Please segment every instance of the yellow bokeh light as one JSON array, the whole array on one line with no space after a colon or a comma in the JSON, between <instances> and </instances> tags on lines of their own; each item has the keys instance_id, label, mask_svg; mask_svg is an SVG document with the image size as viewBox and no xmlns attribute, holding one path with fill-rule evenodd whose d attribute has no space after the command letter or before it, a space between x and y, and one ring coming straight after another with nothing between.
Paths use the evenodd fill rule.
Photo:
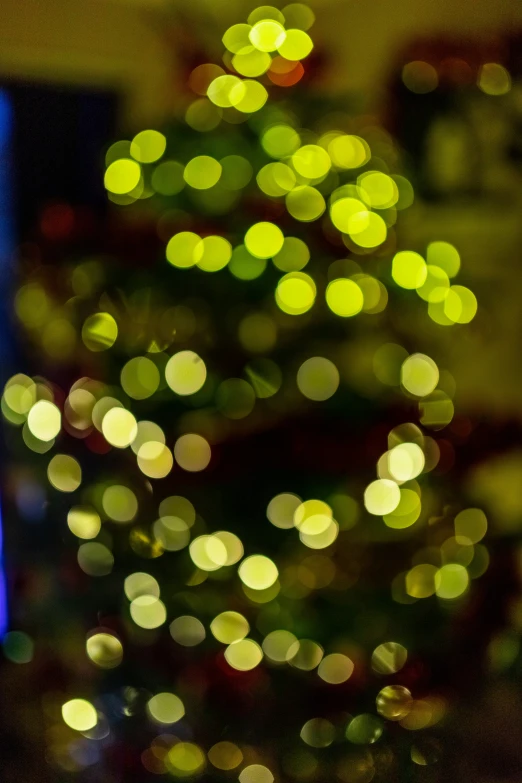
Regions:
<instances>
[{"instance_id":1,"label":"yellow bokeh light","mask_svg":"<svg viewBox=\"0 0 522 783\"><path fill-rule=\"evenodd\" d=\"M178 268L189 268L197 264L201 260L204 249L200 236L192 232L184 231L176 234L168 241L166 248L166 257L169 263Z\"/></svg>"},{"instance_id":2,"label":"yellow bokeh light","mask_svg":"<svg viewBox=\"0 0 522 783\"><path fill-rule=\"evenodd\" d=\"M111 633L103 632L99 632L89 636L86 642L86 652L88 657L94 664L103 669L109 669L116 668L121 662L123 658L123 647L119 639Z\"/></svg>"},{"instance_id":3,"label":"yellow bokeh light","mask_svg":"<svg viewBox=\"0 0 522 783\"><path fill-rule=\"evenodd\" d=\"M260 169L256 177L257 184L264 193L272 197L279 197L287 194L292 191L296 184L296 176L292 169L284 163L280 162L271 162Z\"/></svg>"},{"instance_id":4,"label":"yellow bokeh light","mask_svg":"<svg viewBox=\"0 0 522 783\"><path fill-rule=\"evenodd\" d=\"M288 650L299 641L293 633L283 629L270 632L265 638L262 646L264 654L272 661L279 663L285 663L288 659Z\"/></svg>"},{"instance_id":5,"label":"yellow bokeh light","mask_svg":"<svg viewBox=\"0 0 522 783\"><path fill-rule=\"evenodd\" d=\"M240 749L233 743L226 741L220 741L211 747L208 752L208 758L214 767L226 771L234 769L242 763L243 759L243 755Z\"/></svg>"},{"instance_id":6,"label":"yellow bokeh light","mask_svg":"<svg viewBox=\"0 0 522 783\"><path fill-rule=\"evenodd\" d=\"M321 146L311 144L303 146L294 153L292 157L292 163L296 171L302 176L308 179L318 179L323 177L327 174L331 167L331 160L327 152Z\"/></svg>"},{"instance_id":7,"label":"yellow bokeh light","mask_svg":"<svg viewBox=\"0 0 522 783\"><path fill-rule=\"evenodd\" d=\"M382 515L391 513L396 509L399 504L401 496L400 490L398 486L394 481L386 479L379 479L369 484L364 493L364 503L367 510L370 514L382 516Z\"/></svg>"},{"instance_id":8,"label":"yellow bokeh light","mask_svg":"<svg viewBox=\"0 0 522 783\"><path fill-rule=\"evenodd\" d=\"M305 723L302 728L300 734L301 739L308 745L315 748L323 748L331 745L335 737L335 726L329 721L322 718L313 718Z\"/></svg>"},{"instance_id":9,"label":"yellow bokeh light","mask_svg":"<svg viewBox=\"0 0 522 783\"><path fill-rule=\"evenodd\" d=\"M176 516L166 515L157 520L153 525L153 530L155 538L159 541L165 550L170 551L178 551L184 548L190 542L190 534L188 525L184 520ZM162 476L153 476L156 477L164 477Z\"/></svg>"},{"instance_id":10,"label":"yellow bokeh light","mask_svg":"<svg viewBox=\"0 0 522 783\"><path fill-rule=\"evenodd\" d=\"M332 518L329 522L328 526L320 532L307 533L302 530L299 531L299 537L302 543L309 548L316 550L328 548L337 539L339 532L339 525L336 520ZM320 529L324 524L326 518L319 516L306 521L313 530L313 526Z\"/></svg>"},{"instance_id":11,"label":"yellow bokeh light","mask_svg":"<svg viewBox=\"0 0 522 783\"><path fill-rule=\"evenodd\" d=\"M323 648L317 643L310 639L301 639L293 643L288 650L286 659L289 664L295 668L305 671L311 671L319 666L324 654Z\"/></svg>"},{"instance_id":12,"label":"yellow bokeh light","mask_svg":"<svg viewBox=\"0 0 522 783\"><path fill-rule=\"evenodd\" d=\"M198 745L190 742L178 742L171 747L165 758L165 765L168 771L173 775L177 777L187 777L195 775L203 769L205 765L205 754Z\"/></svg>"},{"instance_id":13,"label":"yellow bokeh light","mask_svg":"<svg viewBox=\"0 0 522 783\"><path fill-rule=\"evenodd\" d=\"M210 462L211 456L211 449L207 440L198 434L188 433L180 437L176 442L174 448L174 455L177 463L185 470L192 472L197 472L205 469Z\"/></svg>"},{"instance_id":14,"label":"yellow bokeh light","mask_svg":"<svg viewBox=\"0 0 522 783\"><path fill-rule=\"evenodd\" d=\"M272 52L279 48L285 41L287 34L282 24L274 20L269 19L265 19L255 23L249 32L249 39L252 45L261 52Z\"/></svg>"},{"instance_id":15,"label":"yellow bokeh light","mask_svg":"<svg viewBox=\"0 0 522 783\"><path fill-rule=\"evenodd\" d=\"M163 134L155 130L146 130L137 134L133 139L130 146L130 153L134 159L142 163L151 163L159 160L165 152L166 146L166 139Z\"/></svg>"},{"instance_id":16,"label":"yellow bokeh light","mask_svg":"<svg viewBox=\"0 0 522 783\"><path fill-rule=\"evenodd\" d=\"M206 155L201 155L190 160L187 164L184 170L184 180L193 188L200 190L208 189L216 185L221 176L222 170L221 164L215 159Z\"/></svg>"},{"instance_id":17,"label":"yellow bokeh light","mask_svg":"<svg viewBox=\"0 0 522 783\"><path fill-rule=\"evenodd\" d=\"M503 95L509 92L511 88L511 76L505 67L498 63L487 63L482 65L479 71L477 83L480 89L485 93L489 95L496 96Z\"/></svg>"},{"instance_id":18,"label":"yellow bokeh light","mask_svg":"<svg viewBox=\"0 0 522 783\"><path fill-rule=\"evenodd\" d=\"M411 693L406 687L399 685L387 685L378 694L376 700L376 708L378 713L387 720L396 721L402 720L410 711L413 705Z\"/></svg>"},{"instance_id":19,"label":"yellow bokeh light","mask_svg":"<svg viewBox=\"0 0 522 783\"><path fill-rule=\"evenodd\" d=\"M329 526L332 519L332 510L330 506L323 501L315 499L311 499L300 504L295 510L293 519L295 527L303 533L310 535L317 535L324 532Z\"/></svg>"},{"instance_id":20,"label":"yellow bokeh light","mask_svg":"<svg viewBox=\"0 0 522 783\"><path fill-rule=\"evenodd\" d=\"M201 258L197 264L199 268L207 272L212 272L219 271L227 265L232 256L232 247L229 241L223 237L215 235L205 237L201 240L203 247L201 254Z\"/></svg>"},{"instance_id":21,"label":"yellow bokeh light","mask_svg":"<svg viewBox=\"0 0 522 783\"><path fill-rule=\"evenodd\" d=\"M216 402L216 406L221 413L228 418L237 420L244 418L250 414L254 408L256 399L255 393L251 385L242 379L236 378L231 378L222 382L217 388L215 398Z\"/></svg>"},{"instance_id":22,"label":"yellow bokeh light","mask_svg":"<svg viewBox=\"0 0 522 783\"><path fill-rule=\"evenodd\" d=\"M178 722L184 716L185 712L184 704L180 698L174 694L169 692L163 692L157 694L150 699L147 704L147 712L153 720L160 724L170 724Z\"/></svg>"},{"instance_id":23,"label":"yellow bokeh light","mask_svg":"<svg viewBox=\"0 0 522 783\"><path fill-rule=\"evenodd\" d=\"M51 302L46 292L40 284L36 283L30 283L21 287L16 294L14 304L16 313L19 319L29 328L43 326L47 321L50 311Z\"/></svg>"},{"instance_id":24,"label":"yellow bokeh light","mask_svg":"<svg viewBox=\"0 0 522 783\"><path fill-rule=\"evenodd\" d=\"M339 684L347 681L351 676L354 670L354 665L350 658L340 653L333 653L324 657L318 667L318 674L321 679L330 684Z\"/></svg>"},{"instance_id":25,"label":"yellow bokeh light","mask_svg":"<svg viewBox=\"0 0 522 783\"><path fill-rule=\"evenodd\" d=\"M88 576L101 577L111 573L114 563L114 556L108 547L98 542L89 541L80 545L77 555L77 560L80 567Z\"/></svg>"},{"instance_id":26,"label":"yellow bokeh light","mask_svg":"<svg viewBox=\"0 0 522 783\"><path fill-rule=\"evenodd\" d=\"M58 434L61 428L61 413L58 407L53 403L47 400L40 400L33 405L29 411L27 419L27 424L31 433L40 440L45 442L53 440Z\"/></svg>"},{"instance_id":27,"label":"yellow bokeh light","mask_svg":"<svg viewBox=\"0 0 522 783\"><path fill-rule=\"evenodd\" d=\"M229 108L238 104L243 98L246 92L243 81L239 77L227 74L216 77L210 84L207 91L208 98L217 106L224 108Z\"/></svg>"},{"instance_id":28,"label":"yellow bokeh light","mask_svg":"<svg viewBox=\"0 0 522 783\"><path fill-rule=\"evenodd\" d=\"M185 184L183 176L184 167L178 161L172 160L167 160L155 167L151 177L151 184L154 190L162 195L169 196L178 194L183 188Z\"/></svg>"},{"instance_id":29,"label":"yellow bokeh light","mask_svg":"<svg viewBox=\"0 0 522 783\"><path fill-rule=\"evenodd\" d=\"M385 309L388 302L388 293L381 281L369 275L361 274L356 274L353 278L356 283L360 287L363 294L363 311L367 313L376 314L381 312Z\"/></svg>"},{"instance_id":30,"label":"yellow bokeh light","mask_svg":"<svg viewBox=\"0 0 522 783\"><path fill-rule=\"evenodd\" d=\"M105 165L108 166L116 160L123 158L129 157L130 153L130 142L127 140L119 140L110 145L105 155Z\"/></svg>"},{"instance_id":31,"label":"yellow bokeh light","mask_svg":"<svg viewBox=\"0 0 522 783\"><path fill-rule=\"evenodd\" d=\"M412 61L404 66L402 72L402 79L405 86L412 92L419 94L425 94L431 92L437 88L439 80L436 69L428 63L421 61Z\"/></svg>"},{"instance_id":32,"label":"yellow bokeh light","mask_svg":"<svg viewBox=\"0 0 522 783\"><path fill-rule=\"evenodd\" d=\"M181 518L190 528L194 525L196 518L196 512L192 503L185 497L173 495L175 496L170 496L161 501L159 508L160 517L169 516L173 516Z\"/></svg>"},{"instance_id":33,"label":"yellow bokeh light","mask_svg":"<svg viewBox=\"0 0 522 783\"><path fill-rule=\"evenodd\" d=\"M77 537L83 539L91 539L96 537L100 531L101 527L101 520L97 512L92 508L88 506L74 506L69 511L67 517L67 524L72 533Z\"/></svg>"},{"instance_id":34,"label":"yellow bokeh light","mask_svg":"<svg viewBox=\"0 0 522 783\"><path fill-rule=\"evenodd\" d=\"M221 159L222 173L220 184L229 191L239 191L246 187L252 179L253 173L253 168L250 162L247 158L240 155L228 155Z\"/></svg>"},{"instance_id":35,"label":"yellow bokeh light","mask_svg":"<svg viewBox=\"0 0 522 783\"><path fill-rule=\"evenodd\" d=\"M368 248L374 248L381 244L385 241L387 234L387 227L385 222L381 216L375 213L364 210L353 215L349 221L349 235L354 242L361 247Z\"/></svg>"},{"instance_id":36,"label":"yellow bokeh light","mask_svg":"<svg viewBox=\"0 0 522 783\"><path fill-rule=\"evenodd\" d=\"M386 642L377 646L372 654L371 660L371 664L373 671L380 675L394 674L404 667L407 660L408 654L406 648L402 645L396 642Z\"/></svg>"},{"instance_id":37,"label":"yellow bokeh light","mask_svg":"<svg viewBox=\"0 0 522 783\"><path fill-rule=\"evenodd\" d=\"M445 299L449 292L449 288L440 289L442 296L441 301L431 302L428 303L428 315L434 322L445 327L452 326L456 323L445 315L444 309ZM460 299L458 305L460 310Z\"/></svg>"},{"instance_id":38,"label":"yellow bokeh light","mask_svg":"<svg viewBox=\"0 0 522 783\"><path fill-rule=\"evenodd\" d=\"M226 649L224 655L229 665L233 668L240 671L248 671L254 669L261 661L263 657L263 653L261 648L253 639L243 639L229 645Z\"/></svg>"},{"instance_id":39,"label":"yellow bokeh light","mask_svg":"<svg viewBox=\"0 0 522 783\"><path fill-rule=\"evenodd\" d=\"M274 265L283 272L301 271L310 260L310 251L306 243L301 239L294 237L285 237L283 246L279 252L272 259Z\"/></svg>"},{"instance_id":40,"label":"yellow bokeh light","mask_svg":"<svg viewBox=\"0 0 522 783\"><path fill-rule=\"evenodd\" d=\"M276 303L282 311L291 315L298 315L303 314L309 310L314 305L316 294L316 286L312 277L306 273L300 272L291 272L281 278L277 286L275 294Z\"/></svg>"},{"instance_id":41,"label":"yellow bokeh light","mask_svg":"<svg viewBox=\"0 0 522 783\"><path fill-rule=\"evenodd\" d=\"M449 563L441 567L436 573L434 577L435 585L435 590L438 597L448 600L455 599L459 597L467 590L469 582L469 576L468 572L464 566L458 563Z\"/></svg>"},{"instance_id":42,"label":"yellow bokeh light","mask_svg":"<svg viewBox=\"0 0 522 783\"><path fill-rule=\"evenodd\" d=\"M248 24L252 26L258 22L266 20L274 20L283 25L285 24L285 19L284 15L280 10L273 6L267 5L262 5L255 8L249 15L247 19Z\"/></svg>"},{"instance_id":43,"label":"yellow bokeh light","mask_svg":"<svg viewBox=\"0 0 522 783\"><path fill-rule=\"evenodd\" d=\"M326 203L321 193L315 188L308 186L298 186L291 191L286 197L285 201L287 210L292 217L303 222L310 222L318 219L324 212L326 208Z\"/></svg>"},{"instance_id":44,"label":"yellow bokeh light","mask_svg":"<svg viewBox=\"0 0 522 783\"><path fill-rule=\"evenodd\" d=\"M250 628L248 621L240 613L233 611L225 611L215 617L210 626L210 629L214 637L219 641L225 644L230 644L242 640L248 635Z\"/></svg>"},{"instance_id":45,"label":"yellow bokeh light","mask_svg":"<svg viewBox=\"0 0 522 783\"><path fill-rule=\"evenodd\" d=\"M252 29L250 24L236 24L227 29L222 39L223 43L228 50L233 53L237 53L251 45L249 37L250 30Z\"/></svg>"},{"instance_id":46,"label":"yellow bokeh light","mask_svg":"<svg viewBox=\"0 0 522 783\"><path fill-rule=\"evenodd\" d=\"M62 454L57 454L50 460L47 470L47 474L49 481L54 488L63 492L73 492L80 486L82 478L82 472L79 462L74 458L68 455Z\"/></svg>"},{"instance_id":47,"label":"yellow bokeh light","mask_svg":"<svg viewBox=\"0 0 522 783\"><path fill-rule=\"evenodd\" d=\"M288 27L301 29L306 31L312 27L315 21L315 16L313 11L306 5L302 3L292 3L282 8L282 13L285 19L285 23Z\"/></svg>"},{"instance_id":48,"label":"yellow bokeh light","mask_svg":"<svg viewBox=\"0 0 522 783\"><path fill-rule=\"evenodd\" d=\"M443 302L447 296L450 284L448 275L440 266L428 264L426 268L426 278L423 284L417 288L417 294L425 301L430 303Z\"/></svg>"},{"instance_id":49,"label":"yellow bokeh light","mask_svg":"<svg viewBox=\"0 0 522 783\"><path fill-rule=\"evenodd\" d=\"M72 389L65 403L64 409L68 422L77 430L83 431L89 429L92 424L92 411L96 402L95 396L90 392L85 389L80 388Z\"/></svg>"},{"instance_id":50,"label":"yellow bokeh light","mask_svg":"<svg viewBox=\"0 0 522 783\"><path fill-rule=\"evenodd\" d=\"M134 357L127 362L122 369L120 376L121 385L126 394L134 399L145 399L153 395L158 389L160 382L160 373L155 363L150 359L146 357Z\"/></svg>"},{"instance_id":51,"label":"yellow bokeh light","mask_svg":"<svg viewBox=\"0 0 522 783\"><path fill-rule=\"evenodd\" d=\"M114 407L109 410L102 419L102 432L108 443L117 448L126 448L131 444L138 434L138 427L137 422L133 414L124 408Z\"/></svg>"},{"instance_id":52,"label":"yellow bokeh light","mask_svg":"<svg viewBox=\"0 0 522 783\"><path fill-rule=\"evenodd\" d=\"M214 534L199 536L192 541L189 548L190 556L195 565L203 571L215 571L227 564L228 558L228 552L225 543L219 536Z\"/></svg>"},{"instance_id":53,"label":"yellow bokeh light","mask_svg":"<svg viewBox=\"0 0 522 783\"><path fill-rule=\"evenodd\" d=\"M267 264L267 260L252 255L242 243L234 248L231 259L229 263L228 268L233 276L241 280L251 280L256 279L265 271Z\"/></svg>"},{"instance_id":54,"label":"yellow bokeh light","mask_svg":"<svg viewBox=\"0 0 522 783\"><path fill-rule=\"evenodd\" d=\"M71 728L77 731L88 731L96 726L98 719L96 710L92 704L88 701L83 699L72 699L62 705L62 716L65 723Z\"/></svg>"},{"instance_id":55,"label":"yellow bokeh light","mask_svg":"<svg viewBox=\"0 0 522 783\"><path fill-rule=\"evenodd\" d=\"M452 421L454 414L454 405L451 399L441 390L437 389L431 394L419 402L420 422L425 426L434 429L441 429L446 426Z\"/></svg>"},{"instance_id":56,"label":"yellow bokeh light","mask_svg":"<svg viewBox=\"0 0 522 783\"><path fill-rule=\"evenodd\" d=\"M198 618L187 615L183 615L172 621L169 627L171 637L179 644L186 647L194 647L204 641L206 635L204 626Z\"/></svg>"},{"instance_id":57,"label":"yellow bokeh light","mask_svg":"<svg viewBox=\"0 0 522 783\"><path fill-rule=\"evenodd\" d=\"M334 363L323 357L312 357L304 362L300 367L297 373L297 385L302 394L309 399L316 401L323 401L329 399L338 390L340 379L339 372Z\"/></svg>"},{"instance_id":58,"label":"yellow bokeh light","mask_svg":"<svg viewBox=\"0 0 522 783\"><path fill-rule=\"evenodd\" d=\"M420 288L425 283L427 276L427 267L425 261L418 253L411 251L401 251L395 254L392 264L392 276L395 282L403 288L412 290Z\"/></svg>"},{"instance_id":59,"label":"yellow bokeh light","mask_svg":"<svg viewBox=\"0 0 522 783\"><path fill-rule=\"evenodd\" d=\"M237 110L246 114L253 113L259 110L264 106L268 99L268 93L264 85L257 81L253 80L243 80L241 87L242 93L241 98L235 101L234 105Z\"/></svg>"},{"instance_id":60,"label":"yellow bokeh light","mask_svg":"<svg viewBox=\"0 0 522 783\"><path fill-rule=\"evenodd\" d=\"M10 410L22 416L27 414L36 402L36 396L37 390L36 385L30 377L22 374L18 374L9 379L5 385L3 397Z\"/></svg>"},{"instance_id":61,"label":"yellow bokeh light","mask_svg":"<svg viewBox=\"0 0 522 783\"><path fill-rule=\"evenodd\" d=\"M137 463L142 473L150 478L159 479L166 477L170 472L173 466L173 456L171 451L165 444L155 441L149 441L142 444L137 454Z\"/></svg>"},{"instance_id":62,"label":"yellow bokeh light","mask_svg":"<svg viewBox=\"0 0 522 783\"><path fill-rule=\"evenodd\" d=\"M298 496L291 493L280 493L273 498L269 503L267 509L267 517L274 526L283 529L291 529L294 525L294 515L299 505L301 504L301 500Z\"/></svg>"},{"instance_id":63,"label":"yellow bokeh light","mask_svg":"<svg viewBox=\"0 0 522 783\"><path fill-rule=\"evenodd\" d=\"M214 534L214 537L223 543L225 547L227 555L225 565L229 566L234 564L240 560L243 557L244 551L243 545L238 536L228 531L219 531Z\"/></svg>"},{"instance_id":64,"label":"yellow bokeh light","mask_svg":"<svg viewBox=\"0 0 522 783\"><path fill-rule=\"evenodd\" d=\"M180 395L185 396L193 394L200 390L204 384L207 376L207 371L204 361L193 351L185 350L174 354L169 360L165 368L165 377L168 385L174 392Z\"/></svg>"},{"instance_id":65,"label":"yellow bokeh light","mask_svg":"<svg viewBox=\"0 0 522 783\"><path fill-rule=\"evenodd\" d=\"M267 164L259 170L256 176L256 180L259 187L264 193L272 197L278 197L286 195L295 188L296 182L296 176L293 170L287 164L280 162L273 162Z\"/></svg>"},{"instance_id":66,"label":"yellow bokeh light","mask_svg":"<svg viewBox=\"0 0 522 783\"><path fill-rule=\"evenodd\" d=\"M435 578L437 571L436 565L428 564L418 564L408 571L405 581L406 591L409 596L419 599L431 597L435 592Z\"/></svg>"},{"instance_id":67,"label":"yellow bokeh light","mask_svg":"<svg viewBox=\"0 0 522 783\"><path fill-rule=\"evenodd\" d=\"M165 606L161 600L154 596L150 595L141 595L132 600L130 607L130 613L135 624L144 629L154 629L159 627L165 623L167 615Z\"/></svg>"},{"instance_id":68,"label":"yellow bokeh light","mask_svg":"<svg viewBox=\"0 0 522 783\"><path fill-rule=\"evenodd\" d=\"M223 114L221 108L216 106L206 97L194 101L188 106L185 115L185 120L188 126L201 133L211 131L218 127L222 120ZM184 167L181 167L181 177L182 185L180 190L184 187L185 183L183 176Z\"/></svg>"},{"instance_id":69,"label":"yellow bokeh light","mask_svg":"<svg viewBox=\"0 0 522 783\"><path fill-rule=\"evenodd\" d=\"M283 378L282 373L278 365L270 359L264 358L252 359L245 367L245 371L257 397L262 399L272 397L278 392L281 387Z\"/></svg>"},{"instance_id":70,"label":"yellow bokeh light","mask_svg":"<svg viewBox=\"0 0 522 783\"><path fill-rule=\"evenodd\" d=\"M370 148L365 140L357 136L341 134L335 136L328 144L328 152L333 164L338 168L347 169L358 168L369 161L371 154Z\"/></svg>"},{"instance_id":71,"label":"yellow bokeh light","mask_svg":"<svg viewBox=\"0 0 522 783\"><path fill-rule=\"evenodd\" d=\"M435 362L429 357L423 354L417 353L408 357L401 366L401 383L406 390L413 395L419 397L424 397L432 393L438 384L439 378L439 371Z\"/></svg>"},{"instance_id":72,"label":"yellow bokeh light","mask_svg":"<svg viewBox=\"0 0 522 783\"><path fill-rule=\"evenodd\" d=\"M160 589L159 584L153 576L144 572L134 572L124 579L124 593L130 602L139 596L148 595L158 598L160 597Z\"/></svg>"},{"instance_id":73,"label":"yellow bokeh light","mask_svg":"<svg viewBox=\"0 0 522 783\"><path fill-rule=\"evenodd\" d=\"M82 339L87 348L93 352L97 352L109 349L113 345L117 338L118 334L118 327L114 318L109 313L101 312L89 316L85 321L82 328Z\"/></svg>"},{"instance_id":74,"label":"yellow bokeh light","mask_svg":"<svg viewBox=\"0 0 522 783\"><path fill-rule=\"evenodd\" d=\"M333 313L341 317L351 317L356 315L363 309L364 301L364 296L362 291L358 284L354 281L349 279L340 278L331 281L328 285L326 291L326 301L328 306Z\"/></svg>"},{"instance_id":75,"label":"yellow bokeh light","mask_svg":"<svg viewBox=\"0 0 522 783\"><path fill-rule=\"evenodd\" d=\"M274 776L270 770L263 765L257 764L252 764L245 767L239 775L239 779L240 783L273 783L274 779Z\"/></svg>"},{"instance_id":76,"label":"yellow bokeh light","mask_svg":"<svg viewBox=\"0 0 522 783\"><path fill-rule=\"evenodd\" d=\"M153 422L144 420L138 422L138 434L131 444L131 448L137 456L142 445L148 442L165 443L165 435L162 429L158 425Z\"/></svg>"},{"instance_id":77,"label":"yellow bokeh light","mask_svg":"<svg viewBox=\"0 0 522 783\"><path fill-rule=\"evenodd\" d=\"M464 286L454 285L449 288L443 302L443 308L444 314L451 322L464 324L468 323L473 319L476 314L478 307L477 300L472 291Z\"/></svg>"},{"instance_id":78,"label":"yellow bokeh light","mask_svg":"<svg viewBox=\"0 0 522 783\"><path fill-rule=\"evenodd\" d=\"M290 61L297 61L306 58L311 52L313 48L313 44L312 40L308 34L302 30L296 29L287 29L285 39L277 45L277 50L281 56Z\"/></svg>"},{"instance_id":79,"label":"yellow bokeh light","mask_svg":"<svg viewBox=\"0 0 522 783\"><path fill-rule=\"evenodd\" d=\"M399 196L398 188L394 180L388 175L379 171L369 171L360 175L357 180L357 184L361 189L361 196L372 208L379 209L386 209L393 206L397 203Z\"/></svg>"},{"instance_id":80,"label":"yellow bokeh light","mask_svg":"<svg viewBox=\"0 0 522 783\"><path fill-rule=\"evenodd\" d=\"M191 559L198 568L204 571L215 571L227 564L228 555L226 547L222 540L214 535L203 535L194 539L191 543L189 549Z\"/></svg>"},{"instance_id":81,"label":"yellow bokeh light","mask_svg":"<svg viewBox=\"0 0 522 783\"><path fill-rule=\"evenodd\" d=\"M270 127L264 132L261 138L261 143L264 150L272 157L277 159L284 158L294 153L300 147L300 137L296 130L288 125L277 124Z\"/></svg>"},{"instance_id":82,"label":"yellow bokeh light","mask_svg":"<svg viewBox=\"0 0 522 783\"><path fill-rule=\"evenodd\" d=\"M248 587L255 590L263 590L272 586L276 581L278 577L278 569L274 562L269 558L263 555L252 555L243 560L239 567L238 572L241 581Z\"/></svg>"},{"instance_id":83,"label":"yellow bokeh light","mask_svg":"<svg viewBox=\"0 0 522 783\"><path fill-rule=\"evenodd\" d=\"M455 526L455 537L458 543L465 545L470 543L475 544L482 540L486 534L488 527L487 517L481 509L475 508L470 508L459 512L455 518L454 524Z\"/></svg>"},{"instance_id":84,"label":"yellow bokeh light","mask_svg":"<svg viewBox=\"0 0 522 783\"><path fill-rule=\"evenodd\" d=\"M105 489L102 496L102 506L105 513L111 520L118 522L124 523L132 521L138 512L138 502L135 494L131 489L123 485L118 485L114 484Z\"/></svg>"},{"instance_id":85,"label":"yellow bokeh light","mask_svg":"<svg viewBox=\"0 0 522 783\"><path fill-rule=\"evenodd\" d=\"M423 471L425 463L425 458L422 450L416 443L404 443L396 446L388 452L387 459L387 466L393 480L397 482L405 482L414 479Z\"/></svg>"},{"instance_id":86,"label":"yellow bokeh light","mask_svg":"<svg viewBox=\"0 0 522 783\"><path fill-rule=\"evenodd\" d=\"M258 258L266 259L270 258L279 253L283 246L284 240L284 236L280 228L274 224L269 222L259 222L250 227L246 233L244 241L247 249L252 255Z\"/></svg>"},{"instance_id":87,"label":"yellow bokeh light","mask_svg":"<svg viewBox=\"0 0 522 783\"><path fill-rule=\"evenodd\" d=\"M117 160L110 164L106 170L104 178L105 188L111 193L119 195L126 194L133 190L139 183L141 178L141 166L135 161L125 158Z\"/></svg>"},{"instance_id":88,"label":"yellow bokeh light","mask_svg":"<svg viewBox=\"0 0 522 783\"><path fill-rule=\"evenodd\" d=\"M427 263L431 265L438 266L445 271L449 278L456 276L459 271L461 262L459 253L454 246L447 242L443 241L436 241L429 244L427 250Z\"/></svg>"},{"instance_id":89,"label":"yellow bokeh light","mask_svg":"<svg viewBox=\"0 0 522 783\"><path fill-rule=\"evenodd\" d=\"M420 515L422 508L420 497L414 490L400 487L400 500L396 508L391 512L383 515L384 521L387 527L398 530L408 528L416 522Z\"/></svg>"},{"instance_id":90,"label":"yellow bokeh light","mask_svg":"<svg viewBox=\"0 0 522 783\"><path fill-rule=\"evenodd\" d=\"M355 198L347 196L338 198L331 204L330 211L330 217L334 226L344 233L349 233L354 226L353 221L354 217L361 213L366 215L367 211L363 202Z\"/></svg>"},{"instance_id":91,"label":"yellow bokeh light","mask_svg":"<svg viewBox=\"0 0 522 783\"><path fill-rule=\"evenodd\" d=\"M393 175L393 178L398 188L399 196L396 206L396 210L403 210L408 208L413 204L415 196L412 185L406 177L399 175Z\"/></svg>"}]
</instances>

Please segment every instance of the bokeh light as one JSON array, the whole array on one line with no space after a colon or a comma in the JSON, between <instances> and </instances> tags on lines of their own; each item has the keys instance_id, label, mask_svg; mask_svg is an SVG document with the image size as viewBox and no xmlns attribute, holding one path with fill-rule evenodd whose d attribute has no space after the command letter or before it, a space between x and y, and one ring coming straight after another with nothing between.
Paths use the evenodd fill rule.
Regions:
<instances>
[{"instance_id":1,"label":"bokeh light","mask_svg":"<svg viewBox=\"0 0 522 783\"><path fill-rule=\"evenodd\" d=\"M185 350L174 354L169 360L165 369L165 376L167 383L172 390L176 393L184 396L194 394L199 391L205 382L207 375L207 371L204 361L193 351Z\"/></svg>"},{"instance_id":2,"label":"bokeh light","mask_svg":"<svg viewBox=\"0 0 522 783\"><path fill-rule=\"evenodd\" d=\"M62 707L62 716L65 723L71 728L77 731L87 731L95 726L97 722L97 714L93 705L88 701L84 699L80 699L76 698L66 702Z\"/></svg>"}]
</instances>

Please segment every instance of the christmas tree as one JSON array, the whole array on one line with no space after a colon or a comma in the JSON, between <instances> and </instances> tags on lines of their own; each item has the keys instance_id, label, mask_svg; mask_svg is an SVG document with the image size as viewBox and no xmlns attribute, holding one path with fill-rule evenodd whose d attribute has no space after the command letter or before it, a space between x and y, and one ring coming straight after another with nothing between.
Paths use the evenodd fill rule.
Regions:
<instances>
[{"instance_id":1,"label":"christmas tree","mask_svg":"<svg viewBox=\"0 0 522 783\"><path fill-rule=\"evenodd\" d=\"M461 670L453 658L466 646L465 629L480 578L488 568L485 513L467 503L459 484L454 450L443 430L454 420L454 383L438 347L441 330L453 329L457 341L478 310L475 295L461 283L458 249L436 238L425 248L401 247L399 215L413 203L413 186L401 172L401 153L384 129L308 98L306 81L313 50L311 9L294 3L281 11L264 5L225 32L223 65L199 64L188 76L193 97L181 121L161 131L146 129L106 150L105 188L128 233L143 221L155 226L155 237L118 258L112 253L73 259L58 277L54 266L32 265L16 294L15 309L38 367L12 376L4 388L2 407L12 449L12 494L21 517L45 519L34 541L53 551L57 568L46 587L42 574L20 624L7 635L3 650L13 663L29 663L50 678L41 691L48 760L56 780L155 781L159 776L248 782L338 780L350 783L416 779L444 756L444 741ZM68 213L61 210L50 217L61 226Z\"/></svg>"}]
</instances>

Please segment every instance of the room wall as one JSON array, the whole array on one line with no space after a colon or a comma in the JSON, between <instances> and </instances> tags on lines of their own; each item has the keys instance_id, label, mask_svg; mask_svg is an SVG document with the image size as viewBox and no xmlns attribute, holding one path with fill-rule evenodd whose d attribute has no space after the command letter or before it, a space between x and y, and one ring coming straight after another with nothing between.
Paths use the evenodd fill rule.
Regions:
<instances>
[{"instance_id":1,"label":"room wall","mask_svg":"<svg viewBox=\"0 0 522 783\"><path fill-rule=\"evenodd\" d=\"M162 119L176 101L176 40L180 40L174 19L177 12L190 19L197 35L199 31L204 39L217 41L228 25L244 18L257 3L247 0L114 0L3 0L0 30L0 79L19 78L72 83L115 88L123 94L122 117L125 124L141 127ZM514 0L371 0L309 0L318 17L313 37L330 52L333 63L329 84L333 91L357 90L361 92L370 106L379 102L379 90L396 51L412 38L443 33L462 38L483 38L522 24L522 2Z\"/></svg>"},{"instance_id":2,"label":"room wall","mask_svg":"<svg viewBox=\"0 0 522 783\"><path fill-rule=\"evenodd\" d=\"M125 124L140 126L150 123L164 114L172 97L172 59L151 0L145 7L140 3L99 0L4 0L2 7L2 23L0 27L0 79L11 78L79 84L89 86L115 89L122 94L122 119Z\"/></svg>"}]
</instances>

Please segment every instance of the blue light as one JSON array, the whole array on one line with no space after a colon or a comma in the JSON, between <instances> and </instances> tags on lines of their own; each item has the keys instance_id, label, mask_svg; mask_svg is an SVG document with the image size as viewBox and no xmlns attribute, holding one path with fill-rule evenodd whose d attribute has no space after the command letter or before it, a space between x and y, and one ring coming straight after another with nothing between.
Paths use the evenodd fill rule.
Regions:
<instances>
[{"instance_id":1,"label":"blue light","mask_svg":"<svg viewBox=\"0 0 522 783\"><path fill-rule=\"evenodd\" d=\"M10 310L12 277L12 272L14 241L12 206L13 202L13 193L11 173L12 169L12 157L11 141L13 125L13 112L11 102L7 91L0 89L0 288L2 295L0 305L0 354L4 372L11 362ZM3 530L2 515L0 506L0 639L4 637L8 626L7 586L4 568L3 541ZM2 385L6 379L1 377Z\"/></svg>"}]
</instances>

